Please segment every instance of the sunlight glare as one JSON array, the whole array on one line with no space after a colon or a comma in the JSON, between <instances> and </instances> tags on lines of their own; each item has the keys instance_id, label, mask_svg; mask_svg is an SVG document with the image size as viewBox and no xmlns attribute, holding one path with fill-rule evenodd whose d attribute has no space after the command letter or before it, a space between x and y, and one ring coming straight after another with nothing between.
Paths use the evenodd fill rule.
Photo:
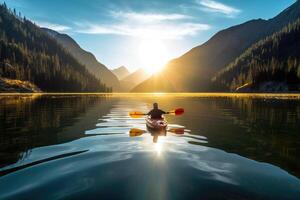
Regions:
<instances>
[{"instance_id":1,"label":"sunlight glare","mask_svg":"<svg viewBox=\"0 0 300 200\"><path fill-rule=\"evenodd\" d=\"M158 142L154 144L154 148L157 155L158 156L160 156L163 151L164 141L165 140L161 139L159 140L158 141Z\"/></svg>"},{"instance_id":2,"label":"sunlight glare","mask_svg":"<svg viewBox=\"0 0 300 200\"><path fill-rule=\"evenodd\" d=\"M165 45L162 41L158 40L145 40L140 43L139 52L139 57L141 60L142 66L149 74L153 74L158 72L162 69L169 59L169 57L168 52Z\"/></svg>"}]
</instances>

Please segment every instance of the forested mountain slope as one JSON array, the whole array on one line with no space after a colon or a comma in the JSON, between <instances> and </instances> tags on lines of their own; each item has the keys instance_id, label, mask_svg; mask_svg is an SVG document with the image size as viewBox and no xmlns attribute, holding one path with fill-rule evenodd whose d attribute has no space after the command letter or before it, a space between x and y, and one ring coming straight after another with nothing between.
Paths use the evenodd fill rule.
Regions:
<instances>
[{"instance_id":1,"label":"forested mountain slope","mask_svg":"<svg viewBox=\"0 0 300 200\"><path fill-rule=\"evenodd\" d=\"M95 77L99 79L105 84L109 87L112 87L114 91L118 91L120 88L120 84L118 79L106 66L99 62L98 61L93 54L87 51L86 51L79 46L76 41L66 34L62 34L50 29L45 28L41 28L52 37L68 51L72 56L78 60L78 62L85 66L91 74L95 75Z\"/></svg>"},{"instance_id":2,"label":"forested mountain slope","mask_svg":"<svg viewBox=\"0 0 300 200\"><path fill-rule=\"evenodd\" d=\"M262 40L255 44L224 69L219 72L213 79L214 82L218 90L223 91L223 90L230 91L276 91L280 90L287 91L299 91L300 77L300 19L295 22L290 24L280 31Z\"/></svg>"},{"instance_id":3,"label":"forested mountain slope","mask_svg":"<svg viewBox=\"0 0 300 200\"><path fill-rule=\"evenodd\" d=\"M109 89L96 78L88 72L86 68L73 57L60 45L37 26L30 21L17 15L15 11L10 11L4 4L0 6L0 76L4 78L15 79L31 82L37 86L43 91L52 92L92 92L109 91Z\"/></svg>"}]
</instances>

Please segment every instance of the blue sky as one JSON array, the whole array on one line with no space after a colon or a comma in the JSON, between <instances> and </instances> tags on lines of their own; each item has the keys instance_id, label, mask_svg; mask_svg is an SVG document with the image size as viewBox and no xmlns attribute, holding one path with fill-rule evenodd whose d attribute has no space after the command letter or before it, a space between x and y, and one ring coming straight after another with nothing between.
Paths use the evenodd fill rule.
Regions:
<instances>
[{"instance_id":1,"label":"blue sky","mask_svg":"<svg viewBox=\"0 0 300 200\"><path fill-rule=\"evenodd\" d=\"M109 68L115 68L122 65L126 66L132 71L144 64L141 60L139 54L141 50L140 44L146 41L151 41L153 40L161 42L167 53L167 59L178 57L190 49L201 44L207 40L214 34L220 30L252 19L262 18L267 19L271 18L296 1L294 0L152 0L64 0L5 0L6 4L11 8L15 8L29 19L36 22L38 25L54 29L60 32L69 34L72 37L85 49L93 53L101 63L105 64Z\"/></svg>"}]
</instances>

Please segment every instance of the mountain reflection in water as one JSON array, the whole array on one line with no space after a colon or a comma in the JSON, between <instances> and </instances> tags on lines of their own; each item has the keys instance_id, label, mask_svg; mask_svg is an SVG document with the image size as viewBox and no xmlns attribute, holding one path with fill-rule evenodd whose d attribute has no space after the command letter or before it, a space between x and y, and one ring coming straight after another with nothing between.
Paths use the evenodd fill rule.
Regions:
<instances>
[{"instance_id":1,"label":"mountain reflection in water","mask_svg":"<svg viewBox=\"0 0 300 200\"><path fill-rule=\"evenodd\" d=\"M166 199L211 198L220 199L297 199L300 195L300 125L300 96L274 96L216 95L198 94L190 95L161 94L133 95L89 94L83 95L67 94L65 95L20 95L0 96L0 199L27 199L40 198L59 199L63 198L78 199L87 199ZM148 111L155 100L165 110L183 107L186 111L183 116L166 116L169 123L168 129L165 134L156 135L147 129L143 118L133 119L128 116L129 111Z\"/></svg>"}]
</instances>

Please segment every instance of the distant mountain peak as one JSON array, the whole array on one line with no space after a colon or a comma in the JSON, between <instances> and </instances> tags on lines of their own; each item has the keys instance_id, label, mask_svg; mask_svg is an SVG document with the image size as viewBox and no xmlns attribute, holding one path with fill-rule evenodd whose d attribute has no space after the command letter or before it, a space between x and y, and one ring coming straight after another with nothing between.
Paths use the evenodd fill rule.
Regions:
<instances>
[{"instance_id":1,"label":"distant mountain peak","mask_svg":"<svg viewBox=\"0 0 300 200\"><path fill-rule=\"evenodd\" d=\"M113 70L121 70L125 72L128 72L129 74L129 71L126 67L122 65L122 66L116 68Z\"/></svg>"},{"instance_id":2,"label":"distant mountain peak","mask_svg":"<svg viewBox=\"0 0 300 200\"><path fill-rule=\"evenodd\" d=\"M150 77L151 75L149 73L148 74L144 68L138 68L138 69L121 80L121 83L123 87L126 91L130 91L136 86Z\"/></svg>"},{"instance_id":3,"label":"distant mountain peak","mask_svg":"<svg viewBox=\"0 0 300 200\"><path fill-rule=\"evenodd\" d=\"M120 80L124 78L130 74L130 73L126 67L125 66L121 66L117 68L112 70L112 71L118 78Z\"/></svg>"}]
</instances>

